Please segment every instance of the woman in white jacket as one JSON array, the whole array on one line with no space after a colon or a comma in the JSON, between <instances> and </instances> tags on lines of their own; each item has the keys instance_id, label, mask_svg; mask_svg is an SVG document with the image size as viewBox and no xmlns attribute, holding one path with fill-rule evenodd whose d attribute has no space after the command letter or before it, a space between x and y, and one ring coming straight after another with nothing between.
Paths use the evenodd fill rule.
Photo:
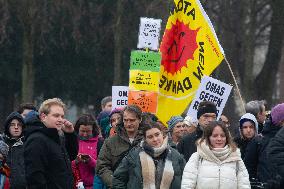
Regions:
<instances>
[{"instance_id":1,"label":"woman in white jacket","mask_svg":"<svg viewBox=\"0 0 284 189\"><path fill-rule=\"evenodd\" d=\"M251 188L249 180L249 176L245 166L241 158L241 155L239 150L233 142L230 134L227 128L223 122L215 121L210 123L204 130L202 138L196 142L197 148L197 152L192 155L186 165L183 172L181 188L186 189L247 189Z\"/></svg>"}]
</instances>

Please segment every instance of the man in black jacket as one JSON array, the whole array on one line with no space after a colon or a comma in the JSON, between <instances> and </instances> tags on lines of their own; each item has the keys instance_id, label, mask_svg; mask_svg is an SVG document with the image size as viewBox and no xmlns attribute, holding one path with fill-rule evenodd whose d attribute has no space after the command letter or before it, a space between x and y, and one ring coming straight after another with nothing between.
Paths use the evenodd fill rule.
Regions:
<instances>
[{"instance_id":1,"label":"man in black jacket","mask_svg":"<svg viewBox=\"0 0 284 189\"><path fill-rule=\"evenodd\" d=\"M78 151L78 143L77 138L74 132L74 128L72 124L64 118L65 105L61 100L57 98L49 99L43 102L39 110L39 117L36 114L25 123L29 126L25 134L26 138L24 154L27 188L32 189L40 189L44 188L49 189L69 189L73 188L73 178L70 159L71 161L76 158Z\"/></svg>"},{"instance_id":2,"label":"man in black jacket","mask_svg":"<svg viewBox=\"0 0 284 189\"><path fill-rule=\"evenodd\" d=\"M246 113L250 113L254 115L257 120L258 124L258 133L261 133L263 129L265 120L266 119L265 102L265 101L254 100L249 102L245 105L245 107Z\"/></svg>"},{"instance_id":3,"label":"man in black jacket","mask_svg":"<svg viewBox=\"0 0 284 189\"><path fill-rule=\"evenodd\" d=\"M268 145L270 141L276 134L281 128L279 125L276 125L272 123L272 119L270 117L270 119L266 121L261 135L254 137L250 143L248 145L245 154L244 162L248 171L251 180L256 179L261 182L265 183L270 179L270 175L271 171L270 168L270 164L271 160L268 157L268 153L267 153L269 149Z\"/></svg>"},{"instance_id":4,"label":"man in black jacket","mask_svg":"<svg viewBox=\"0 0 284 189\"><path fill-rule=\"evenodd\" d=\"M204 128L211 122L216 120L217 116L217 111L216 107L214 103L208 101L204 101L199 104L197 115L198 123L196 131L183 137L181 141L178 143L177 148L179 152L183 155L184 155L185 160L188 161L190 157L193 153L197 151L197 149L195 143L202 136Z\"/></svg>"},{"instance_id":5,"label":"man in black jacket","mask_svg":"<svg viewBox=\"0 0 284 189\"><path fill-rule=\"evenodd\" d=\"M23 156L24 152L24 144L23 146L24 139L23 132L22 132L24 128L24 121L21 115L17 112L12 112L7 118L4 125L5 129L4 133L4 137L3 137L6 144L8 144L9 148L9 152L7 158L7 163L11 170L11 174L9 178L10 186L11 189L25 189L26 187L25 177L24 160Z\"/></svg>"},{"instance_id":6,"label":"man in black jacket","mask_svg":"<svg viewBox=\"0 0 284 189\"><path fill-rule=\"evenodd\" d=\"M270 163L271 167L271 179L268 181L269 187L267 188L280 189L284 188L284 103L280 104L278 104L274 109L278 110L276 111L271 111L271 115L273 118L273 114L275 118L274 120L272 119L274 124L281 126L281 128L275 136L276 137L272 138L268 146L268 159Z\"/></svg>"}]
</instances>

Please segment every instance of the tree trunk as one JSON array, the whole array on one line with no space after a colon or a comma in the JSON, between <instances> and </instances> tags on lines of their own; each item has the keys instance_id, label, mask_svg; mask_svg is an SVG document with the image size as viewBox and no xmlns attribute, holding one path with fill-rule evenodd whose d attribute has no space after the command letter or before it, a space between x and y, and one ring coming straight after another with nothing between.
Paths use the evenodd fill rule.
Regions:
<instances>
[{"instance_id":1,"label":"tree trunk","mask_svg":"<svg viewBox=\"0 0 284 189\"><path fill-rule=\"evenodd\" d=\"M116 18L115 25L113 32L114 36L114 76L113 85L121 85L122 83L122 69L121 71L122 65L122 59L123 49L123 45L122 41L123 35L127 35L123 33L123 21L124 7L126 0L117 0L116 14Z\"/></svg>"},{"instance_id":2,"label":"tree trunk","mask_svg":"<svg viewBox=\"0 0 284 189\"><path fill-rule=\"evenodd\" d=\"M281 57L281 53L283 41L284 21L284 0L275 0L271 1L273 13L272 12L271 23L270 39L269 43L268 50L263 68L260 73L257 77L255 81L255 89L257 96L261 99L267 100L268 106L272 104L272 91L274 90L276 82L276 74L277 74Z\"/></svg>"},{"instance_id":3,"label":"tree trunk","mask_svg":"<svg viewBox=\"0 0 284 189\"><path fill-rule=\"evenodd\" d=\"M253 74L254 63L255 45L256 22L257 17L257 13L255 9L256 8L256 4L255 0L252 0L248 2L248 9L249 17L250 21L247 34L246 35L244 43L245 45L245 52L246 53L241 56L245 56L245 64L243 65L245 69L244 74L242 79L243 83L242 82L244 96L245 96L247 100L251 100L254 99L253 82L255 78ZM245 35L245 32L242 34Z\"/></svg>"},{"instance_id":4,"label":"tree trunk","mask_svg":"<svg viewBox=\"0 0 284 189\"><path fill-rule=\"evenodd\" d=\"M33 55L33 42L32 38L31 33L30 31L26 31L26 28L24 32L23 45L23 58L22 77L22 102L32 102L34 93L34 78Z\"/></svg>"}]
</instances>

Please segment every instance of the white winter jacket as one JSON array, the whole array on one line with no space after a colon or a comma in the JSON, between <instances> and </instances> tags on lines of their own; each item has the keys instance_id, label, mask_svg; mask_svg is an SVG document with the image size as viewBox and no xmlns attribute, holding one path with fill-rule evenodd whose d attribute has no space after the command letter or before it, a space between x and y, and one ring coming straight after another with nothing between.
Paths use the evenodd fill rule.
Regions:
<instances>
[{"instance_id":1,"label":"white winter jacket","mask_svg":"<svg viewBox=\"0 0 284 189\"><path fill-rule=\"evenodd\" d=\"M243 162L240 153L239 149L234 152L230 152L229 157L222 161L219 161L214 158L211 158L213 153L207 156L204 155L204 153L198 153L198 151L191 156L184 169L182 180L181 188L184 189L250 189L249 175Z\"/></svg>"}]
</instances>

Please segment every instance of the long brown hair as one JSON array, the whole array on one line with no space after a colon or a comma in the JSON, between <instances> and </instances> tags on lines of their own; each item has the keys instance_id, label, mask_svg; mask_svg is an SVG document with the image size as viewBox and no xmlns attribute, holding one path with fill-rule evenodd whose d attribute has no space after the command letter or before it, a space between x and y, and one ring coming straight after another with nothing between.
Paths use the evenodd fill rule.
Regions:
<instances>
[{"instance_id":1,"label":"long brown hair","mask_svg":"<svg viewBox=\"0 0 284 189\"><path fill-rule=\"evenodd\" d=\"M209 137L212 135L214 128L218 127L218 126L222 129L225 134L226 138L226 145L227 145L233 150L231 151L236 151L237 148L235 143L234 143L231 135L228 129L225 124L221 121L211 121L208 126L204 128L203 136L199 142L199 144L204 141L207 143L211 150L212 147L210 143Z\"/></svg>"},{"instance_id":2,"label":"long brown hair","mask_svg":"<svg viewBox=\"0 0 284 189\"><path fill-rule=\"evenodd\" d=\"M84 114L80 116L76 122L74 128L75 131L78 135L79 131L80 125L86 125L84 126L91 125L92 127L92 132L93 136L95 136L99 135L100 131L99 133L99 126L98 126L96 121L94 117L90 114Z\"/></svg>"}]
</instances>

